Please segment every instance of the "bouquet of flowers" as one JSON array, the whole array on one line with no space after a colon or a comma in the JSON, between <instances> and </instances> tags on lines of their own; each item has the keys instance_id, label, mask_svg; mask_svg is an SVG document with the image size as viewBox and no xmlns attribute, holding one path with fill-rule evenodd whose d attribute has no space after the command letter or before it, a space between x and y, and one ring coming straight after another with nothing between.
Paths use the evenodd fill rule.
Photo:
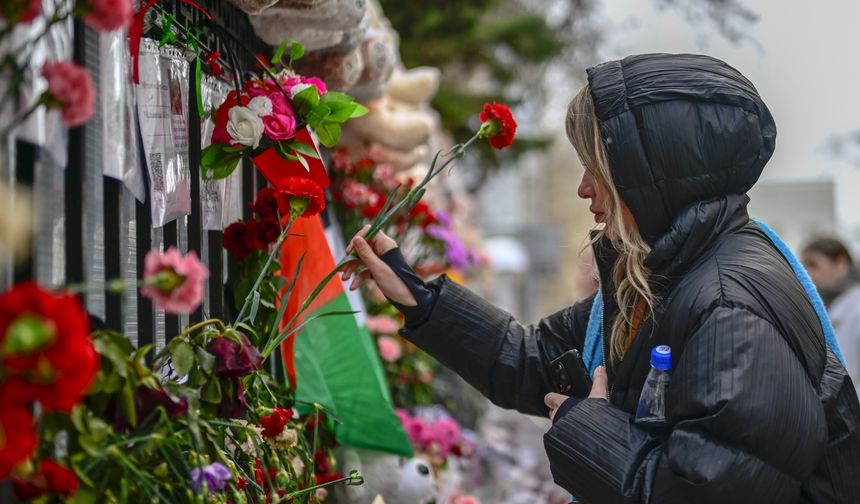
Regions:
<instances>
[{"instance_id":1,"label":"bouquet of flowers","mask_svg":"<svg viewBox=\"0 0 860 504\"><path fill-rule=\"evenodd\" d=\"M215 128L209 146L203 150L201 163L207 175L216 178L224 178L232 172L244 156L250 156L272 183L277 186L283 168L289 169L294 162L311 173L311 163L320 164L319 153L307 129L326 147L333 147L340 137L342 124L350 119L364 115L369 111L346 94L328 91L326 85L319 78L294 75L286 70L276 75L272 74L265 78L248 80L241 89L231 91L214 114ZM280 157L282 166L271 167L278 162Z\"/></svg>"}]
</instances>

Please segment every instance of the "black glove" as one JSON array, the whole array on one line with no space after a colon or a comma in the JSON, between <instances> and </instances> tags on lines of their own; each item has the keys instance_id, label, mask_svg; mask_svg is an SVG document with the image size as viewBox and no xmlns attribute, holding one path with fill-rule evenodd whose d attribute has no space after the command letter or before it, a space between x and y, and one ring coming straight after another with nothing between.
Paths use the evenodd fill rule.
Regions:
<instances>
[{"instance_id":1,"label":"black glove","mask_svg":"<svg viewBox=\"0 0 860 504\"><path fill-rule=\"evenodd\" d=\"M425 283L408 264L402 254L398 246L381 255L380 259L387 264L406 285L413 295L417 303L417 306L405 306L390 299L389 300L405 317L405 328L410 329L417 328L429 319L439 293L428 287Z\"/></svg>"}]
</instances>

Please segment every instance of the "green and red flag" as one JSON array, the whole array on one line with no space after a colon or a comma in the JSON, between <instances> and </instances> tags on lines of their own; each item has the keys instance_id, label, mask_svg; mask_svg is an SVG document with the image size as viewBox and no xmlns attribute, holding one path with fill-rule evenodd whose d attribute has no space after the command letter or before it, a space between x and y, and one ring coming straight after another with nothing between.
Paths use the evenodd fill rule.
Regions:
<instances>
[{"instance_id":1,"label":"green and red flag","mask_svg":"<svg viewBox=\"0 0 860 504\"><path fill-rule=\"evenodd\" d=\"M294 389L298 401L319 403L338 418L334 432L339 442L347 445L410 456L413 452L411 444L394 410L374 340L364 325L361 301L357 296L348 296L339 277L335 276L323 289L302 317L307 321L317 315L330 312L357 311L357 315L342 315L319 318L310 322L284 342L281 349L287 377ZM289 300L284 320L290 320L308 296L335 265L334 252L342 256L343 248L331 227L327 233L319 216L297 219L283 245L281 270L289 279L303 260Z\"/></svg>"}]
</instances>

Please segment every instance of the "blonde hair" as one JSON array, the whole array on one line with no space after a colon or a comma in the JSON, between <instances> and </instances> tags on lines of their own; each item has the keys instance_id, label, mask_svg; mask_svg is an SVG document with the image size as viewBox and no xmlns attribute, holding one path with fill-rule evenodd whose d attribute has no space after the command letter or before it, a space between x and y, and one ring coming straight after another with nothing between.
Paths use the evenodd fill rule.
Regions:
<instances>
[{"instance_id":1,"label":"blonde hair","mask_svg":"<svg viewBox=\"0 0 860 504\"><path fill-rule=\"evenodd\" d=\"M630 230L624 224L623 211L624 205L613 180L589 85L585 85L575 96L568 107L566 122L567 135L586 170L610 196L606 217L606 225L591 242L599 240L610 231L611 242L619 254L612 271L619 311L613 322L610 339L611 359L613 363L620 361L629 345L628 336L634 321L634 311L639 300L645 301L646 315L653 316L654 297L648 282L651 272L643 263L651 248L634 224Z\"/></svg>"}]
</instances>

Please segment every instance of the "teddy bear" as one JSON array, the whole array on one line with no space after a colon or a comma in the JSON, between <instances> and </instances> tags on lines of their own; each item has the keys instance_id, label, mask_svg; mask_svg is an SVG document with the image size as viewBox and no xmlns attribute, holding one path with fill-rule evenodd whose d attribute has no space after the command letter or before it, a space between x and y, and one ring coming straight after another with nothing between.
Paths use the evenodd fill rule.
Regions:
<instances>
[{"instance_id":1,"label":"teddy bear","mask_svg":"<svg viewBox=\"0 0 860 504\"><path fill-rule=\"evenodd\" d=\"M336 452L340 473L347 474L353 470L357 470L364 480L364 484L357 486L338 485L332 489L330 502L334 504L370 504L379 498L387 504L425 504L436 499L436 486L430 464L419 458L406 458L395 455L368 450L349 447L341 447Z\"/></svg>"}]
</instances>

